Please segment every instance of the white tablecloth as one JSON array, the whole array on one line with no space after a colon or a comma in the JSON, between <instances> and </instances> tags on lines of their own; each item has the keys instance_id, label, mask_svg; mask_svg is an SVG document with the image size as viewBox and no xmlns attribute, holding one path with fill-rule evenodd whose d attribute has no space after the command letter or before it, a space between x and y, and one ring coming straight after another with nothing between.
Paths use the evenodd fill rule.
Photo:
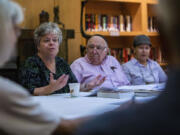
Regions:
<instances>
[{"instance_id":1,"label":"white tablecloth","mask_svg":"<svg viewBox=\"0 0 180 135\"><path fill-rule=\"evenodd\" d=\"M121 104L131 100L130 98L120 99L107 98L91 97L82 97L86 94L84 93L79 93L82 95L79 97L75 97L71 98L69 94L58 94L47 96L34 96L33 99L41 104L42 106L43 107L49 111L55 113L60 117L71 119L86 116L91 115L95 115L100 114L105 112L110 111L119 107L120 105Z\"/></svg>"},{"instance_id":2,"label":"white tablecloth","mask_svg":"<svg viewBox=\"0 0 180 135\"><path fill-rule=\"evenodd\" d=\"M70 94L58 94L46 96L34 96L33 99L38 102L44 108L60 117L68 119L72 119L81 117L85 116L94 115L100 114L105 112L110 111L119 107L120 107L120 105L132 99L130 98L117 99L111 98L90 97L84 97L90 93L82 92L80 93L80 97L70 97ZM151 100L156 97L136 97L134 102L141 103L147 102Z\"/></svg>"}]
</instances>

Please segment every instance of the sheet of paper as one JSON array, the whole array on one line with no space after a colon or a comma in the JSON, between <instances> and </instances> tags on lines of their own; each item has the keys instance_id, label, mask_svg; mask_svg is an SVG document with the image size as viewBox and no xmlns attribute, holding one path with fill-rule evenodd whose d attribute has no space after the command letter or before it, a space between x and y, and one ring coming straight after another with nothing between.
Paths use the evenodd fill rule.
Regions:
<instances>
[{"instance_id":1,"label":"sheet of paper","mask_svg":"<svg viewBox=\"0 0 180 135\"><path fill-rule=\"evenodd\" d=\"M118 90L163 90L165 87L165 83L160 83L158 84L141 85L136 85L122 86L118 87Z\"/></svg>"}]
</instances>

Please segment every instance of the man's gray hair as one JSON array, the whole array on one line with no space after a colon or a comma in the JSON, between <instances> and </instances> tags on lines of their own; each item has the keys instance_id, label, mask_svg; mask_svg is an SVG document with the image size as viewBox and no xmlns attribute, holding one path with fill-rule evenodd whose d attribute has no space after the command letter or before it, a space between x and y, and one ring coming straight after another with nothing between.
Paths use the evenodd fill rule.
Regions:
<instances>
[{"instance_id":1,"label":"man's gray hair","mask_svg":"<svg viewBox=\"0 0 180 135\"><path fill-rule=\"evenodd\" d=\"M62 32L57 24L52 22L47 22L40 25L40 26L36 28L34 32L34 36L35 44L38 46L40 43L41 38L45 35L48 34L54 34L58 36L58 40L60 45L62 41Z\"/></svg>"},{"instance_id":2,"label":"man's gray hair","mask_svg":"<svg viewBox=\"0 0 180 135\"><path fill-rule=\"evenodd\" d=\"M12 46L10 41L9 43L9 41L8 37L10 38L12 37L9 37L9 30L12 29L13 29L14 25L21 23L23 20L23 13L21 7L16 3L10 0L0 0L0 49L1 47L0 52L0 56L1 60L5 58L5 57L9 57L8 54L3 53L4 51L5 53L8 48L6 47L8 46ZM3 62L2 60L0 64L4 63Z\"/></svg>"},{"instance_id":3,"label":"man's gray hair","mask_svg":"<svg viewBox=\"0 0 180 135\"><path fill-rule=\"evenodd\" d=\"M22 8L16 3L10 0L0 0L0 17L1 17L0 21L1 23L4 22L6 23L7 22L11 19L14 24L18 24L22 22L23 20L24 15L23 17L23 15Z\"/></svg>"},{"instance_id":4,"label":"man's gray hair","mask_svg":"<svg viewBox=\"0 0 180 135\"><path fill-rule=\"evenodd\" d=\"M6 25L18 24L22 22L23 20L23 15L22 8L16 3L10 0L0 0L0 32L1 34L5 32L7 30L4 28L8 27L10 27Z\"/></svg>"}]
</instances>

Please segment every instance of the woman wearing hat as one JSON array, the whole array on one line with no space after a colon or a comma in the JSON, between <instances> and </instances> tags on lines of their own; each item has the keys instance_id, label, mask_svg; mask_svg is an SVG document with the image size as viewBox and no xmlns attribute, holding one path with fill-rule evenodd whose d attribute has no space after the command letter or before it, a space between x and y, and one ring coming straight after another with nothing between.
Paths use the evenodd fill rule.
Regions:
<instances>
[{"instance_id":1,"label":"woman wearing hat","mask_svg":"<svg viewBox=\"0 0 180 135\"><path fill-rule=\"evenodd\" d=\"M128 63L123 64L123 69L129 80L132 85L138 85L156 83L162 83L166 81L167 80L167 76L166 75L158 63L154 61L149 58L151 48L151 44L152 45L150 40L149 37L148 37L144 35L139 35L134 38L133 46L134 48L134 58L127 62Z\"/></svg>"}]
</instances>

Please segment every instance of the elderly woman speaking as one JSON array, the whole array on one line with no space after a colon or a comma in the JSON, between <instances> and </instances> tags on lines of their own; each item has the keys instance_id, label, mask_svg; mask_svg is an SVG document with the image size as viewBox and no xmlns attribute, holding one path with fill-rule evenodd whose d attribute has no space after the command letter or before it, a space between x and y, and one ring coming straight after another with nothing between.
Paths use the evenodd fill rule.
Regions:
<instances>
[{"instance_id":1,"label":"elderly woman speaking","mask_svg":"<svg viewBox=\"0 0 180 135\"><path fill-rule=\"evenodd\" d=\"M62 33L57 24L50 22L49 23L45 23L41 24L38 28L37 27L34 33L35 44L37 45L37 49L38 51L37 55L30 57L25 61L24 65L20 68L19 79L21 84L29 90L31 94L38 95L45 95L55 93L62 93L69 92L69 88L67 84L68 83L70 83L77 82L76 78L72 72L69 66L62 58L58 57L57 56L59 50L59 46L62 41Z\"/></svg>"}]
</instances>

